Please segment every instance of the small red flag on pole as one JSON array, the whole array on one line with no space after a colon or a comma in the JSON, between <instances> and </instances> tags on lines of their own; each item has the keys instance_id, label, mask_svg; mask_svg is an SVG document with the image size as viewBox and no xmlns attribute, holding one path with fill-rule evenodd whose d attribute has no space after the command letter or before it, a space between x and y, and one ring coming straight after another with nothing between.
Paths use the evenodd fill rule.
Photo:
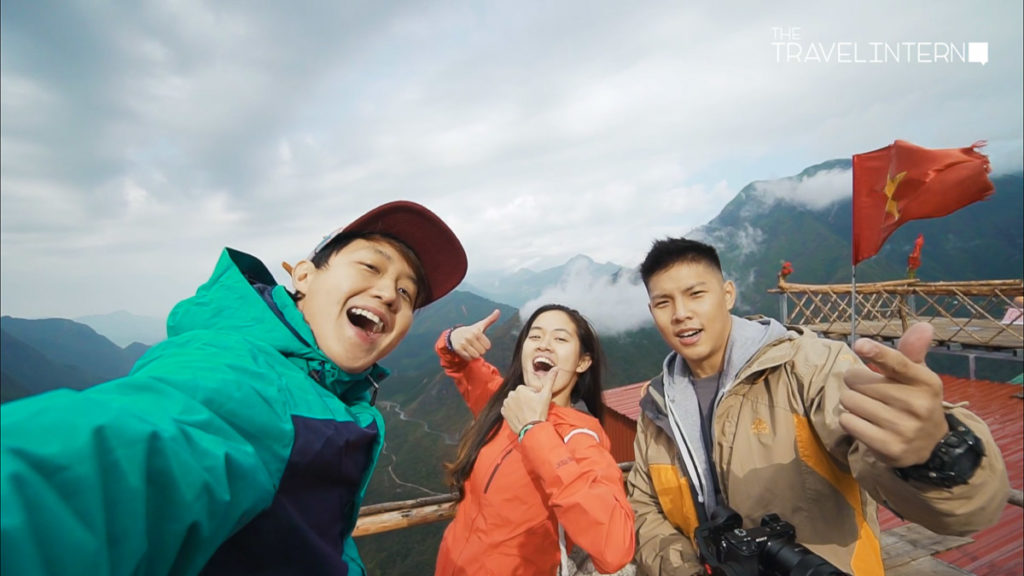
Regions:
<instances>
[{"instance_id":1,"label":"small red flag on pole","mask_svg":"<svg viewBox=\"0 0 1024 576\"><path fill-rule=\"evenodd\" d=\"M945 216L969 204L986 198L993 193L994 187L988 177L990 169L988 157L976 150L986 143L978 142L969 147L954 149L928 149L897 139L893 144L877 150L853 156L853 217L852 230L853 240L852 261L854 265L876 254L884 242L899 226L911 220Z\"/></svg>"},{"instance_id":2,"label":"small red flag on pole","mask_svg":"<svg viewBox=\"0 0 1024 576\"><path fill-rule=\"evenodd\" d=\"M916 272L921 264L921 252L924 242L923 234L919 233L914 245L913 251L909 254L907 264L907 278L912 279L916 278Z\"/></svg>"}]
</instances>

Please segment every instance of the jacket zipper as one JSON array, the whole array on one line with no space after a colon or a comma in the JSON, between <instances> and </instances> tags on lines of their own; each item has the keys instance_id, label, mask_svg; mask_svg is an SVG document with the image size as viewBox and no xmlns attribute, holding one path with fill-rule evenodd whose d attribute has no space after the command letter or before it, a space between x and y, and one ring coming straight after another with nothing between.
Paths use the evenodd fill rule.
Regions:
<instances>
[{"instance_id":1,"label":"jacket zipper","mask_svg":"<svg viewBox=\"0 0 1024 576\"><path fill-rule=\"evenodd\" d=\"M488 492L490 486L499 468L507 457L511 454L515 447L514 445L508 448L503 454L492 470L487 482L485 485L484 494Z\"/></svg>"}]
</instances>

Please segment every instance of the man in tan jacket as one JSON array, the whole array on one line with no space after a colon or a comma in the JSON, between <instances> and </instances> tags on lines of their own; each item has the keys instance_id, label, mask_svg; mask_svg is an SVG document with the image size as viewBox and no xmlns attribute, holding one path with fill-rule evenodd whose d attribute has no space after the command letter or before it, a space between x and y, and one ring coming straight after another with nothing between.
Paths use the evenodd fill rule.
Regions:
<instances>
[{"instance_id":1,"label":"man in tan jacket","mask_svg":"<svg viewBox=\"0 0 1024 576\"><path fill-rule=\"evenodd\" d=\"M649 293L649 308L661 335L673 350L643 396L635 446L635 465L627 479L627 490L636 514L638 564L649 576L706 574L694 541L696 527L707 523L716 509L726 505L742 515L744 528L756 527L763 516L772 512L795 527L796 541L844 571L860 576L883 574L875 502L881 502L905 518L940 533L964 535L994 524L1005 504L1009 486L1002 457L986 425L969 411L943 403L941 379L923 363L933 334L930 325L920 323L908 329L896 350L863 338L850 347L800 328L786 328L771 319L747 320L731 315L736 296L734 283L724 280L715 248L683 238L656 241L639 270Z\"/></svg>"}]
</instances>

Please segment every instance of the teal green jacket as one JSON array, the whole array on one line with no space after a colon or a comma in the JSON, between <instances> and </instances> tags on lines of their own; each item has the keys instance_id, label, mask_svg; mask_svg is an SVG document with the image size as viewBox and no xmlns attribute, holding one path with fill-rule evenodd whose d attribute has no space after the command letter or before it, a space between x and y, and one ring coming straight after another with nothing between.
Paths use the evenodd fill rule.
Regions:
<instances>
[{"instance_id":1,"label":"teal green jacket","mask_svg":"<svg viewBox=\"0 0 1024 576\"><path fill-rule=\"evenodd\" d=\"M378 381L388 374L378 365L359 375L345 374L319 350L310 329L284 287L277 285L263 263L246 254L225 248L210 280L173 309L168 320L168 339L149 350L126 377L81 391L61 390L4 404L0 411L0 574L13 576L255 574L343 575L365 573L351 537L360 505L384 440L383 419L371 402Z\"/></svg>"}]
</instances>

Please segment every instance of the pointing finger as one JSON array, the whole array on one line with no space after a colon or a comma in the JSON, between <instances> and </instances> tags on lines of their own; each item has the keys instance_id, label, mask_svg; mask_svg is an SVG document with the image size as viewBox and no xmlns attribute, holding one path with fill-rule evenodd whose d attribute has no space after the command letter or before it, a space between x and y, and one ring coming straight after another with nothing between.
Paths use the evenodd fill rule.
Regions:
<instances>
[{"instance_id":1,"label":"pointing finger","mask_svg":"<svg viewBox=\"0 0 1024 576\"><path fill-rule=\"evenodd\" d=\"M911 337L904 347L912 356L906 354L869 339L861 338L854 343L853 349L864 360L871 363L883 374L891 380L905 384L926 383L933 386L939 381L938 376L923 363L924 356L930 339L931 328L929 325L926 333L922 338L921 328L912 332L908 330L907 335Z\"/></svg>"},{"instance_id":2,"label":"pointing finger","mask_svg":"<svg viewBox=\"0 0 1024 576\"><path fill-rule=\"evenodd\" d=\"M851 398L849 392L870 398L892 408L912 414L916 414L920 409L920 395L908 393L907 383L898 382L882 374L875 372L864 366L857 366L846 371L843 375L843 381L849 389L840 396L840 405L846 410L857 412L853 407L847 405L847 400ZM927 398L939 398L941 394L941 387L933 387L929 383L929 388L925 394Z\"/></svg>"},{"instance_id":3,"label":"pointing finger","mask_svg":"<svg viewBox=\"0 0 1024 576\"><path fill-rule=\"evenodd\" d=\"M859 365L851 368L843 373L843 379L847 386L854 388L887 381L885 376L871 370L865 366Z\"/></svg>"},{"instance_id":4,"label":"pointing finger","mask_svg":"<svg viewBox=\"0 0 1024 576\"><path fill-rule=\"evenodd\" d=\"M481 332L486 330L496 322L500 317L500 309L495 309L486 317L475 324L475 326L481 330Z\"/></svg>"}]
</instances>

